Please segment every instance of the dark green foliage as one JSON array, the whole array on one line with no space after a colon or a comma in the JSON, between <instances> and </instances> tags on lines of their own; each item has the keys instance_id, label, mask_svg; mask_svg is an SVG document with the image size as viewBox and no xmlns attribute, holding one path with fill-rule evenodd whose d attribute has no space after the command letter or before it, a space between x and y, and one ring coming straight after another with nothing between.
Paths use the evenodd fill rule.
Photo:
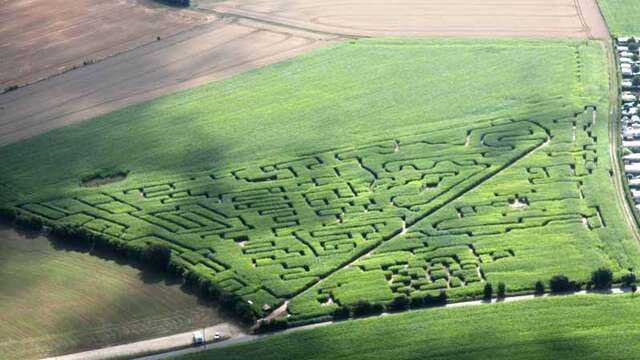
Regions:
<instances>
[{"instance_id":1,"label":"dark green foliage","mask_svg":"<svg viewBox=\"0 0 640 360\"><path fill-rule=\"evenodd\" d=\"M499 282L498 285L497 294L497 298L500 299L504 299L506 296L506 286L503 282Z\"/></svg>"},{"instance_id":2,"label":"dark green foliage","mask_svg":"<svg viewBox=\"0 0 640 360\"><path fill-rule=\"evenodd\" d=\"M21 227L34 230L39 231L43 228L43 223L41 219L37 217L23 214L20 214L15 217L14 221L15 225Z\"/></svg>"},{"instance_id":3,"label":"dark green foliage","mask_svg":"<svg viewBox=\"0 0 640 360\"><path fill-rule=\"evenodd\" d=\"M171 250L166 246L158 244L152 244L147 247L143 250L142 257L144 262L155 269L160 271L164 271L168 269L171 258Z\"/></svg>"},{"instance_id":4,"label":"dark green foliage","mask_svg":"<svg viewBox=\"0 0 640 360\"><path fill-rule=\"evenodd\" d=\"M333 314L333 318L336 320L344 320L349 318L350 316L350 311L348 307L343 306L339 306L334 310Z\"/></svg>"},{"instance_id":5,"label":"dark green foliage","mask_svg":"<svg viewBox=\"0 0 640 360\"><path fill-rule=\"evenodd\" d=\"M549 287L551 292L554 293L559 293L568 292L572 290L573 289L568 278L564 275L554 275L550 280Z\"/></svg>"},{"instance_id":6,"label":"dark green foliage","mask_svg":"<svg viewBox=\"0 0 640 360\"><path fill-rule=\"evenodd\" d=\"M260 324L257 330L258 332L263 333L283 330L287 328L288 326L288 321L285 319L272 319L274 320L264 321L260 322Z\"/></svg>"},{"instance_id":7,"label":"dark green foliage","mask_svg":"<svg viewBox=\"0 0 640 360\"><path fill-rule=\"evenodd\" d=\"M190 6L190 0L156 0L156 1L170 5L182 7L186 7ZM158 39L159 41L159 36Z\"/></svg>"},{"instance_id":8,"label":"dark green foliage","mask_svg":"<svg viewBox=\"0 0 640 360\"><path fill-rule=\"evenodd\" d=\"M538 281L535 283L534 290L535 295L543 295L545 291L545 288L543 283L541 282L543 281Z\"/></svg>"},{"instance_id":9,"label":"dark green foliage","mask_svg":"<svg viewBox=\"0 0 640 360\"><path fill-rule=\"evenodd\" d=\"M10 208L1 208L0 206L0 220L9 222L14 220L16 218L17 214L15 210Z\"/></svg>"},{"instance_id":10,"label":"dark green foliage","mask_svg":"<svg viewBox=\"0 0 640 360\"><path fill-rule=\"evenodd\" d=\"M610 289L613 281L613 274L611 270L607 268L600 268L592 272L591 280L594 284L594 288L600 290L606 290Z\"/></svg>"},{"instance_id":11,"label":"dark green foliage","mask_svg":"<svg viewBox=\"0 0 640 360\"><path fill-rule=\"evenodd\" d=\"M373 304L366 300L360 300L352 306L352 312L354 317L361 317L380 314L384 311L384 307L380 304L374 302Z\"/></svg>"},{"instance_id":12,"label":"dark green foliage","mask_svg":"<svg viewBox=\"0 0 640 360\"><path fill-rule=\"evenodd\" d=\"M389 309L392 311L403 311L409 309L411 302L411 300L405 295L399 295L392 300L389 305Z\"/></svg>"},{"instance_id":13,"label":"dark green foliage","mask_svg":"<svg viewBox=\"0 0 640 360\"><path fill-rule=\"evenodd\" d=\"M636 284L637 279L635 273L631 272L629 272L621 276L621 285L624 287L629 287L629 289L632 285Z\"/></svg>"},{"instance_id":14,"label":"dark green foliage","mask_svg":"<svg viewBox=\"0 0 640 360\"><path fill-rule=\"evenodd\" d=\"M486 283L484 287L483 294L483 300L488 301L492 300L493 292L492 284L490 283Z\"/></svg>"},{"instance_id":15,"label":"dark green foliage","mask_svg":"<svg viewBox=\"0 0 640 360\"><path fill-rule=\"evenodd\" d=\"M424 301L423 297L419 296L412 296L411 299L410 307L414 309L420 308L424 306Z\"/></svg>"}]
</instances>

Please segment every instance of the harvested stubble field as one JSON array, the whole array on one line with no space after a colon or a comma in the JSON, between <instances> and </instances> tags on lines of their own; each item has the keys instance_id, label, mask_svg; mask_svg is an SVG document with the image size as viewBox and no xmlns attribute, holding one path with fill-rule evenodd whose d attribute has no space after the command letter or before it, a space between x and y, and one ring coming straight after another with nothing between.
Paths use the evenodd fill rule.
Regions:
<instances>
[{"instance_id":1,"label":"harvested stubble field","mask_svg":"<svg viewBox=\"0 0 640 360\"><path fill-rule=\"evenodd\" d=\"M640 32L640 3L636 0L598 0L601 9L611 32L615 36L637 36Z\"/></svg>"},{"instance_id":2,"label":"harvested stubble field","mask_svg":"<svg viewBox=\"0 0 640 360\"><path fill-rule=\"evenodd\" d=\"M326 359L328 354L334 360L404 360L435 359L476 360L480 359L505 360L519 359L526 360L564 359L569 360L601 359L637 360L640 347L636 340L640 334L636 321L640 315L640 298L625 296L580 296L537 299L531 301L449 309L434 309L389 315L384 317L343 322L329 326L274 336L249 343L180 357L181 360L199 360L212 359L241 360L256 359L269 360Z\"/></svg>"},{"instance_id":3,"label":"harvested stubble field","mask_svg":"<svg viewBox=\"0 0 640 360\"><path fill-rule=\"evenodd\" d=\"M182 291L179 284L171 284L166 282L163 274L142 272L125 262L109 260L89 254L87 246L72 248L30 232L19 233L4 224L0 224L0 327L0 359L36 359L80 351L153 337L164 336L222 322L220 315L211 304L204 304L195 296Z\"/></svg>"},{"instance_id":4,"label":"harvested stubble field","mask_svg":"<svg viewBox=\"0 0 640 360\"><path fill-rule=\"evenodd\" d=\"M1 148L0 198L3 205L51 223L79 227L103 235L119 246L139 249L156 242L173 248L175 263L252 303L254 311L262 316L264 304L274 307L289 299L293 320L320 316L361 299L385 303L401 293L414 297L445 292L454 299L481 294L483 283L505 281L509 292L532 290L535 280L546 280L558 272L585 282L593 269L604 265L618 273L637 266L638 248L621 215L610 175L608 148L607 68L601 43L587 41L370 39L346 42L229 79L148 102ZM125 180L91 189L80 185L82 178L109 170L131 171Z\"/></svg>"},{"instance_id":5,"label":"harvested stubble field","mask_svg":"<svg viewBox=\"0 0 640 360\"><path fill-rule=\"evenodd\" d=\"M83 0L71 2L64 0L18 0L16 1L2 1L0 8L0 32L3 38L0 47L0 90L13 85L21 85L39 80L83 64L104 58L156 40L158 36L165 37L210 21L212 17L193 12L160 6L150 0L133 0L111 1Z\"/></svg>"},{"instance_id":6,"label":"harvested stubble field","mask_svg":"<svg viewBox=\"0 0 640 360\"><path fill-rule=\"evenodd\" d=\"M324 45L335 37L326 36L243 20L218 19L208 24L174 35L85 67L0 95L0 145L18 141L64 125L94 117L129 105L222 78L294 56L309 49Z\"/></svg>"},{"instance_id":7,"label":"harvested stubble field","mask_svg":"<svg viewBox=\"0 0 640 360\"><path fill-rule=\"evenodd\" d=\"M232 0L226 1L198 0L195 7L209 9L222 13L251 18L319 31L364 36L398 35L421 36L521 36L570 37L608 39L608 31L602 20L595 0L498 0L494 1L476 0L449 1L435 0L405 0L400 2L383 0L366 1L358 0L344 1L322 0Z\"/></svg>"}]
</instances>

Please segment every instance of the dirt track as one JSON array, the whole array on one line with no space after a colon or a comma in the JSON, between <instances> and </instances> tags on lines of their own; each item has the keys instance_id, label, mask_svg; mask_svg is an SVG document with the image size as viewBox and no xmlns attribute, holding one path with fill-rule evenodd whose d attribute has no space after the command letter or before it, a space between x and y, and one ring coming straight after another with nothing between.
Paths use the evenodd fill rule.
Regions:
<instances>
[{"instance_id":1,"label":"dirt track","mask_svg":"<svg viewBox=\"0 0 640 360\"><path fill-rule=\"evenodd\" d=\"M0 90L15 84L30 83L79 65L86 61L97 60L156 40L157 36L165 37L211 20L212 17L190 11L179 10L157 5L148 0L115 0L107 1L85 0L0 0Z\"/></svg>"},{"instance_id":2,"label":"dirt track","mask_svg":"<svg viewBox=\"0 0 640 360\"><path fill-rule=\"evenodd\" d=\"M214 11L289 25L317 31L364 36L394 35L399 36L520 36L608 38L608 31L594 0L460 0L456 1L446 0L301 0L233 0L221 2L216 0L199 0L196 6Z\"/></svg>"},{"instance_id":3,"label":"dirt track","mask_svg":"<svg viewBox=\"0 0 640 360\"><path fill-rule=\"evenodd\" d=\"M0 145L20 140L64 125L118 109L125 106L224 77L293 56L311 48L325 44L331 37L276 27L247 20L225 19L215 21L161 40L100 62L71 71L11 92L0 95Z\"/></svg>"}]
</instances>

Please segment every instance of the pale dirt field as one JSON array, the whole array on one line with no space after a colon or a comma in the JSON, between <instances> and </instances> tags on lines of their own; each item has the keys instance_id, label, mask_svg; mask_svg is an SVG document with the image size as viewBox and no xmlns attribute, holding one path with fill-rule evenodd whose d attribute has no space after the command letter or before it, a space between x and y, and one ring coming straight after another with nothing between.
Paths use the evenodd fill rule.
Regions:
<instances>
[{"instance_id":1,"label":"pale dirt field","mask_svg":"<svg viewBox=\"0 0 640 360\"><path fill-rule=\"evenodd\" d=\"M314 30L346 35L373 36L393 35L398 36L519 36L608 38L607 29L594 0L400 0L232 0L228 1L206 0L194 0L197 8L209 9L217 12L247 17Z\"/></svg>"},{"instance_id":2,"label":"pale dirt field","mask_svg":"<svg viewBox=\"0 0 640 360\"><path fill-rule=\"evenodd\" d=\"M332 37L272 26L242 19L220 19L209 23L104 60L48 79L17 90L0 95L0 145L9 143L33 136L64 125L93 117L132 104L218 79L294 56L306 50L326 44Z\"/></svg>"},{"instance_id":3,"label":"pale dirt field","mask_svg":"<svg viewBox=\"0 0 640 360\"><path fill-rule=\"evenodd\" d=\"M211 20L211 17L199 13L160 6L149 0L110 0L106 1L88 0L0 0L0 90L12 85L30 83L82 64L86 61L98 60L155 40L159 36L164 37L193 27Z\"/></svg>"}]
</instances>

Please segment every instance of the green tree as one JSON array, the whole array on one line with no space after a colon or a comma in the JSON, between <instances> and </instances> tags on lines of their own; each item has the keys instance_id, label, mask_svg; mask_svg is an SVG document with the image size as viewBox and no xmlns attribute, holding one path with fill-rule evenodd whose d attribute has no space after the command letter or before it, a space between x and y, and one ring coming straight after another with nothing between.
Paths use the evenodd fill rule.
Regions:
<instances>
[{"instance_id":1,"label":"green tree","mask_svg":"<svg viewBox=\"0 0 640 360\"><path fill-rule=\"evenodd\" d=\"M493 293L493 291L492 284L487 282L484 287L483 295L483 299L486 301L491 301Z\"/></svg>"},{"instance_id":2,"label":"green tree","mask_svg":"<svg viewBox=\"0 0 640 360\"><path fill-rule=\"evenodd\" d=\"M637 279L635 273L629 272L630 273L625 273L621 278L621 282L623 287L628 287L628 288L632 287L632 285L636 284Z\"/></svg>"},{"instance_id":3,"label":"green tree","mask_svg":"<svg viewBox=\"0 0 640 360\"><path fill-rule=\"evenodd\" d=\"M595 288L601 290L606 290L610 289L613 281L613 275L611 270L607 268L600 268L592 272L591 279L593 283Z\"/></svg>"},{"instance_id":4,"label":"green tree","mask_svg":"<svg viewBox=\"0 0 640 360\"><path fill-rule=\"evenodd\" d=\"M163 245L159 244L153 244L146 247L143 252L143 259L145 263L157 270L164 271L168 268L171 257L171 250L167 247Z\"/></svg>"},{"instance_id":5,"label":"green tree","mask_svg":"<svg viewBox=\"0 0 640 360\"><path fill-rule=\"evenodd\" d=\"M549 287L551 292L554 293L558 293L567 292L571 290L572 289L570 283L569 279L564 275L560 274L561 275L556 275L551 278L550 280Z\"/></svg>"},{"instance_id":6,"label":"green tree","mask_svg":"<svg viewBox=\"0 0 640 360\"><path fill-rule=\"evenodd\" d=\"M501 281L498 285L497 294L497 298L502 300L503 299L506 297L506 285L502 282Z\"/></svg>"}]
</instances>

